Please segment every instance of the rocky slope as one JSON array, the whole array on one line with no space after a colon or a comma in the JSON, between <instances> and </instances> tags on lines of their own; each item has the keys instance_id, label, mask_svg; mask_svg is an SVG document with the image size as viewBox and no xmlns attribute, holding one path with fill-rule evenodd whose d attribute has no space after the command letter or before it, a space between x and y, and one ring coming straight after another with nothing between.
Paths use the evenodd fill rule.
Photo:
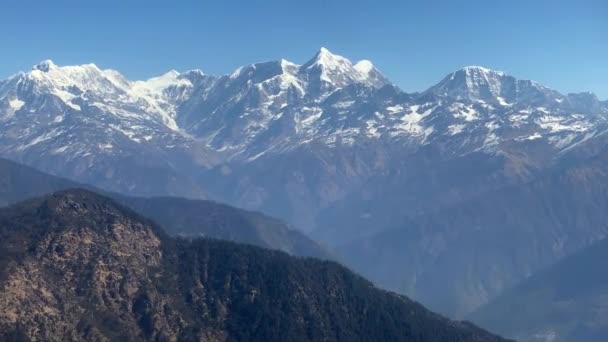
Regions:
<instances>
[{"instance_id":1,"label":"rocky slope","mask_svg":"<svg viewBox=\"0 0 608 342\"><path fill-rule=\"evenodd\" d=\"M499 341L503 340L468 323L454 322L432 313L406 298L376 289L368 282L334 263L294 258L282 253L213 240L171 240L156 225L107 199L86 191L74 190L32 200L0 210L0 334L6 339L99 341L108 340L132 340L277 341L281 340L372 341Z\"/></svg>"}]
</instances>

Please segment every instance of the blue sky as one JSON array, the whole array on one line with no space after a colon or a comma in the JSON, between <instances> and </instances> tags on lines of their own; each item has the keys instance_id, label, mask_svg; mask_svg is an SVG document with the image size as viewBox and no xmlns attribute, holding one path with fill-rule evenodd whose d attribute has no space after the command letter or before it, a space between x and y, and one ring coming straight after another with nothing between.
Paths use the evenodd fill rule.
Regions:
<instances>
[{"instance_id":1,"label":"blue sky","mask_svg":"<svg viewBox=\"0 0 608 342\"><path fill-rule=\"evenodd\" d=\"M0 12L0 28L3 33L0 52L0 77L4 78L20 70L27 70L38 61L49 58L61 65L93 62L104 68L117 69L130 78L141 79L164 73L170 69L185 70L199 68L210 74L226 74L242 64L284 58L303 64L322 46L353 60L370 59L394 82L407 91L424 90L448 73L466 65L480 65L509 72L517 77L536 80L560 91L593 91L603 99L608 99L608 0L550 1L538 0L432 1L282 0L165 1L121 0L89 1L47 0L4 0Z\"/></svg>"}]
</instances>

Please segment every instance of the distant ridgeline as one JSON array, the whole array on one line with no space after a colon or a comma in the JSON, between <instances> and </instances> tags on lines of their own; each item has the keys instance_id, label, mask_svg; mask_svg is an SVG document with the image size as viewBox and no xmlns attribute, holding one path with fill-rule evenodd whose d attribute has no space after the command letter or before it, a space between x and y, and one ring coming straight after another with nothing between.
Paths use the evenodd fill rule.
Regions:
<instances>
[{"instance_id":1,"label":"distant ridgeline","mask_svg":"<svg viewBox=\"0 0 608 342\"><path fill-rule=\"evenodd\" d=\"M276 249L300 256L310 256L325 259L334 258L325 249L301 233L288 227L285 223L259 213L247 211L210 201L202 200L191 200L171 197L139 198L104 192L88 186L89 189L105 194L122 204L159 223L168 234L183 237L206 237L228 240L272 249ZM29 167L0 158L0 205L12 204L26 199L61 190L85 187L75 182L45 174Z\"/></svg>"}]
</instances>

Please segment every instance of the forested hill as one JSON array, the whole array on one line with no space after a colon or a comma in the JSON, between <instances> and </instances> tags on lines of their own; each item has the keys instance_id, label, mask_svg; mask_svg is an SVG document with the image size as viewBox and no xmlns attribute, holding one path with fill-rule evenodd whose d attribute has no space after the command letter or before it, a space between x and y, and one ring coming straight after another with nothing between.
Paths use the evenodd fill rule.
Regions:
<instances>
[{"instance_id":1,"label":"forested hill","mask_svg":"<svg viewBox=\"0 0 608 342\"><path fill-rule=\"evenodd\" d=\"M0 333L3 339L72 340L88 341L115 340L298 341L504 341L470 324L450 321L401 296L376 289L367 281L332 262L292 257L281 252L207 239L190 241L170 238L152 222L104 197L84 190L71 190L31 200L0 210Z\"/></svg>"}]
</instances>

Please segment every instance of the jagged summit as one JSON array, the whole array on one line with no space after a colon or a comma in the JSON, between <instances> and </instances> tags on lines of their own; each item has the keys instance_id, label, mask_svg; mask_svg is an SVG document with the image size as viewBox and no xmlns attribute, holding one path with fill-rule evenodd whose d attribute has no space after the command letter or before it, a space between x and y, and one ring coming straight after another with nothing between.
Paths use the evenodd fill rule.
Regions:
<instances>
[{"instance_id":1,"label":"jagged summit","mask_svg":"<svg viewBox=\"0 0 608 342\"><path fill-rule=\"evenodd\" d=\"M176 77L180 75L180 72L176 71L178 70L172 69L171 70L162 75L161 76L161 77L165 76Z\"/></svg>"},{"instance_id":2,"label":"jagged summit","mask_svg":"<svg viewBox=\"0 0 608 342\"><path fill-rule=\"evenodd\" d=\"M359 83L378 88L388 83L385 77L375 68L371 62L366 60L361 61L356 64L344 57L333 53L323 46L310 61L301 66L300 70L300 74L305 75L312 80L317 79L327 86L342 87L352 84Z\"/></svg>"},{"instance_id":3,"label":"jagged summit","mask_svg":"<svg viewBox=\"0 0 608 342\"><path fill-rule=\"evenodd\" d=\"M484 100L501 96L502 87L511 85L505 83L514 83L515 79L502 72L493 70L479 66L467 66L449 74L431 90L438 95L451 96L459 99Z\"/></svg>"},{"instance_id":4,"label":"jagged summit","mask_svg":"<svg viewBox=\"0 0 608 342\"><path fill-rule=\"evenodd\" d=\"M556 92L536 82L528 80L520 80L504 72L494 70L480 66L468 66L449 74L437 84L425 92L430 93L440 96L445 96L453 98L457 100L465 100L477 102L485 102L491 104L502 106L507 106L512 105L521 101L534 102L538 103L557 99L559 101L562 96Z\"/></svg>"},{"instance_id":5,"label":"jagged summit","mask_svg":"<svg viewBox=\"0 0 608 342\"><path fill-rule=\"evenodd\" d=\"M199 69L194 69L187 71L181 74L184 75L193 75L204 76L205 74L203 70Z\"/></svg>"},{"instance_id":6,"label":"jagged summit","mask_svg":"<svg viewBox=\"0 0 608 342\"><path fill-rule=\"evenodd\" d=\"M319 50L318 53L318 55L322 54L329 55L333 55L328 49L322 46Z\"/></svg>"},{"instance_id":7,"label":"jagged summit","mask_svg":"<svg viewBox=\"0 0 608 342\"><path fill-rule=\"evenodd\" d=\"M3 89L0 95L6 94L15 105L16 97L19 102L13 108L41 101L36 99L46 96L50 96L54 100L47 103L46 111L53 115L59 115L66 110L79 112L83 111L83 106L94 107L103 112L110 113L114 116L128 117L141 122L150 120L160 122L172 130L176 130L177 126L174 121L176 106L188 95L195 84L205 77L201 70L189 71L182 74L174 69L160 76L143 81L131 81L116 70L108 69L103 70L93 63L68 66L59 66L50 60L45 60L33 67L31 71L13 76L9 83L14 85L14 89ZM122 132L131 132L132 128L125 127ZM90 119L99 119L98 115Z\"/></svg>"},{"instance_id":8,"label":"jagged summit","mask_svg":"<svg viewBox=\"0 0 608 342\"><path fill-rule=\"evenodd\" d=\"M254 84L258 84L279 76L284 88L295 84L301 93L305 87L314 94L328 93L334 90L353 84L360 84L375 88L379 88L390 83L370 61L364 60L355 64L347 58L333 53L323 46L312 58L302 65L283 59L267 61L241 66L225 76L232 80L241 80L237 82L245 82L250 81Z\"/></svg>"},{"instance_id":9,"label":"jagged summit","mask_svg":"<svg viewBox=\"0 0 608 342\"><path fill-rule=\"evenodd\" d=\"M467 73L480 73L491 74L495 74L503 76L506 74L502 71L495 70L481 66L475 65L468 65L459 70L461 70Z\"/></svg>"},{"instance_id":10,"label":"jagged summit","mask_svg":"<svg viewBox=\"0 0 608 342\"><path fill-rule=\"evenodd\" d=\"M318 66L329 68L336 68L343 64L350 64L351 62L346 58L342 56L334 54L326 48L322 47L314 56L311 60L304 64L303 67L307 69L312 68Z\"/></svg>"},{"instance_id":11,"label":"jagged summit","mask_svg":"<svg viewBox=\"0 0 608 342\"><path fill-rule=\"evenodd\" d=\"M379 88L385 85L391 84L391 82L384 76L380 70L376 68L372 62L368 60L361 60L354 65L354 68L361 73L368 82Z\"/></svg>"},{"instance_id":12,"label":"jagged summit","mask_svg":"<svg viewBox=\"0 0 608 342\"><path fill-rule=\"evenodd\" d=\"M145 81L133 82L136 84L144 85L148 88L155 91L160 91L179 82L181 74L177 70L172 70L162 75L151 78Z\"/></svg>"},{"instance_id":13,"label":"jagged summit","mask_svg":"<svg viewBox=\"0 0 608 342\"><path fill-rule=\"evenodd\" d=\"M35 78L43 78L52 82L59 86L64 86L68 84L75 85L79 83L84 83L93 86L95 82L101 81L98 78L105 78L119 86L125 87L140 82L156 81L160 79L174 79L205 75L203 71L199 69L190 70L183 73L173 69L159 76L153 77L146 80L138 81L129 80L118 71L111 69L102 70L94 63L89 63L77 65L71 65L63 66L57 65L54 61L47 59L33 66L31 72L17 74L13 77L25 76L24 75Z\"/></svg>"},{"instance_id":14,"label":"jagged summit","mask_svg":"<svg viewBox=\"0 0 608 342\"><path fill-rule=\"evenodd\" d=\"M245 81L251 80L254 84L265 81L273 77L283 74L295 74L297 71L299 66L293 63L283 59L277 60L260 62L239 67L229 75L229 79L239 79Z\"/></svg>"},{"instance_id":15,"label":"jagged summit","mask_svg":"<svg viewBox=\"0 0 608 342\"><path fill-rule=\"evenodd\" d=\"M607 106L602 104L602 103L596 95L590 92L583 92L579 93L571 93L567 94L567 99L572 108L582 113L591 114L595 113L602 112L602 107L606 108Z\"/></svg>"},{"instance_id":16,"label":"jagged summit","mask_svg":"<svg viewBox=\"0 0 608 342\"><path fill-rule=\"evenodd\" d=\"M367 60L361 60L355 64L355 69L362 73L366 74L371 72L371 71L375 69L375 67L371 61Z\"/></svg>"},{"instance_id":17,"label":"jagged summit","mask_svg":"<svg viewBox=\"0 0 608 342\"><path fill-rule=\"evenodd\" d=\"M34 68L31 69L35 70L39 70L44 72L48 72L49 70L57 68L57 66L52 60L48 59L46 60L44 60L32 67Z\"/></svg>"}]
</instances>

